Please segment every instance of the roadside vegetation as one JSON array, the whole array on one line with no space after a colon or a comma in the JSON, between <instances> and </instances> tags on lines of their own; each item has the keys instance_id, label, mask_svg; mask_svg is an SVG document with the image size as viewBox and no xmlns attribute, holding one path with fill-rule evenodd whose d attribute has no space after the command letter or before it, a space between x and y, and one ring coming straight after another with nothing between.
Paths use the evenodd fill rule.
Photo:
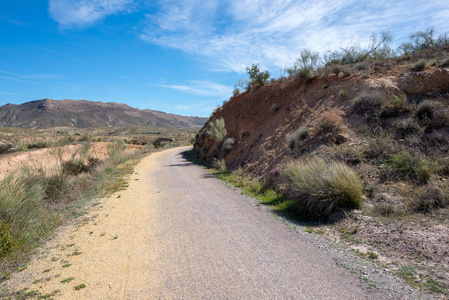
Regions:
<instances>
[{"instance_id":1,"label":"roadside vegetation","mask_svg":"<svg viewBox=\"0 0 449 300\"><path fill-rule=\"evenodd\" d=\"M391 46L394 37L387 31L373 32L366 46L362 46L359 41L353 40L347 44L336 49L326 51L321 54L305 48L301 49L299 56L291 67L284 68L284 75L277 79L271 78L268 71L261 71L256 63L247 68L248 80L240 79L235 85L233 96L240 95L244 90L248 91L255 87L287 81L294 81L310 83L314 77L333 74L343 76L357 75L367 77L371 74L380 73L386 73L394 68L401 66L413 71L423 71L428 66L436 66L443 67L449 65L449 32L438 33L432 28L410 34L408 42L402 43L396 50Z\"/></svg>"},{"instance_id":2,"label":"roadside vegetation","mask_svg":"<svg viewBox=\"0 0 449 300\"><path fill-rule=\"evenodd\" d=\"M107 139L106 149L107 155L102 159L97 158L92 155L92 148L98 140L104 140L97 135L102 129L97 129L81 135L75 135L70 132L60 132L61 137L55 141L47 143L46 150L51 154L53 167L45 169L28 166L20 168L6 176L0 183L0 281L8 280L10 273L26 268L27 261L35 248L44 239L52 235L54 229L83 214L91 200L97 197L103 197L127 187L127 175L132 173L134 167L143 155L166 148L190 144L193 137L192 131L178 130L165 130L165 134L158 132L148 144L133 146L130 151L130 141L139 140L139 134L135 131L129 136L130 132L126 129L122 131L127 138L123 139L120 135ZM30 139L38 137L44 140L48 131L29 130ZM5 128L1 132L18 132L25 137L27 133L27 129ZM138 128L137 130L154 131L150 128ZM78 141L73 141L68 137L78 137ZM104 129L120 131L124 129ZM140 140L146 139L145 134ZM77 145L74 149L72 144Z\"/></svg>"},{"instance_id":3,"label":"roadside vegetation","mask_svg":"<svg viewBox=\"0 0 449 300\"><path fill-rule=\"evenodd\" d=\"M357 255L379 263L415 287L445 297L449 297L449 263L447 252L449 233L449 92L446 79L449 59L449 33L436 33L432 28L411 34L409 40L396 49L391 48L392 37L388 32L374 33L366 47L355 41L338 49L320 54L304 49L291 67L286 68L285 75L256 86L251 83L255 77L253 73L248 73L249 79L238 81L233 98L214 112L195 140L194 154L198 160L215 168L219 177L255 197L281 215L299 221L307 227L307 232L315 232L346 245ZM217 118L223 120L226 131L220 143L204 133ZM236 113L244 119L246 123L253 124L247 115L254 116L256 127L237 122ZM428 83L423 79L431 75L437 78ZM239 111L238 105L246 107Z\"/></svg>"}]
</instances>

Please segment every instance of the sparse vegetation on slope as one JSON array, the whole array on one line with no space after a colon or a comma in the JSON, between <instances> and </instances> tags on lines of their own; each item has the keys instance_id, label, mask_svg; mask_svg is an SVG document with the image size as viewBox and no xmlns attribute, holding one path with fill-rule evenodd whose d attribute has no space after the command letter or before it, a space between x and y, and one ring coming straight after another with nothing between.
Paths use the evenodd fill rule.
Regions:
<instances>
[{"instance_id":1,"label":"sparse vegetation on slope","mask_svg":"<svg viewBox=\"0 0 449 300\"><path fill-rule=\"evenodd\" d=\"M314 66L311 80L300 80L295 76L270 80L265 86L242 93L232 98L211 116L210 122L221 118L226 120L227 137L234 137L232 150L222 151L221 144L207 136L199 134L195 142L194 150L203 161L209 162L213 159L223 159L227 168L227 175L219 175L232 183L247 188L259 185L267 188L253 190L272 190L283 194L273 207L277 211L281 205L289 217L299 217L289 213L293 210L325 224L321 229L327 237L346 243L355 250L364 249L364 253L374 253L398 275L403 268L413 267L416 279L413 284L428 291L443 293L440 287L449 285L449 262L446 251L449 234L449 158L448 154L449 140L449 70L445 66L449 51L448 33L438 35L430 29L411 35L410 43L394 50L390 47L391 37L387 34L374 35L369 46L363 47L355 43L326 54L322 65ZM364 199L362 204L347 205L343 219L329 218L338 200L325 193L325 183L332 172L328 170L331 163L346 165L345 174L354 174L359 181L355 199ZM291 166L295 166L304 174L318 174L301 181L304 176L293 176ZM308 169L310 161L321 161L314 173ZM326 201L314 201L313 186ZM295 184L303 188L303 192L293 193ZM323 207L310 205L319 202ZM297 62L296 69L300 69L301 64ZM254 192L257 197L264 193Z\"/></svg>"}]
</instances>

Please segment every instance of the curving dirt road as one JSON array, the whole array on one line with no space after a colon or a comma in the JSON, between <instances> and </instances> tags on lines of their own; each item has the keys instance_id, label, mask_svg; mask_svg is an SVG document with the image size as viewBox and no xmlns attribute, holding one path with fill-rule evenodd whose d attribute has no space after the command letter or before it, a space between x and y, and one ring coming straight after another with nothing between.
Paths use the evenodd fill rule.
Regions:
<instances>
[{"instance_id":1,"label":"curving dirt road","mask_svg":"<svg viewBox=\"0 0 449 300\"><path fill-rule=\"evenodd\" d=\"M74 299L365 299L366 295L358 285L358 280L343 269L337 267L333 260L294 231L264 212L252 206L250 202L205 171L182 158L181 152L188 148L179 148L153 154L143 160L129 180L129 188L101 201L104 206L95 206L84 224L64 230L41 250L41 254L24 270L5 283L9 288L35 290L43 295L56 291L53 298ZM82 283L86 287L75 290Z\"/></svg>"}]
</instances>

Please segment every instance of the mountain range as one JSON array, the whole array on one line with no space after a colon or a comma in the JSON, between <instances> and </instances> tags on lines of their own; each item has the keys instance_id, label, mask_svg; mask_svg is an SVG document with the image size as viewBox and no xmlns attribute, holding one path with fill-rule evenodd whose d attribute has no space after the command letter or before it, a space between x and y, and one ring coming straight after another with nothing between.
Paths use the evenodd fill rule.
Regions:
<instances>
[{"instance_id":1,"label":"mountain range","mask_svg":"<svg viewBox=\"0 0 449 300\"><path fill-rule=\"evenodd\" d=\"M204 125L207 120L207 118L169 114L164 112L146 109L140 109L134 108L122 103L108 102L110 103L87 101L89 100L54 100L46 98L46 99L32 101L17 105L9 103L0 107L0 127L46 128L61 127L83 128L106 127L120 127L132 125L155 127L176 128L198 128Z\"/></svg>"}]
</instances>

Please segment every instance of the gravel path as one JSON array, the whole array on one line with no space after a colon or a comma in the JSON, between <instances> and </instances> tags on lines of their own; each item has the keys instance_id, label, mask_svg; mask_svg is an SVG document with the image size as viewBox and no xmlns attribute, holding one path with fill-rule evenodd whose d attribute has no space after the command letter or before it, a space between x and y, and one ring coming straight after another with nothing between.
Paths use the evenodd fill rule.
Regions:
<instances>
[{"instance_id":1,"label":"gravel path","mask_svg":"<svg viewBox=\"0 0 449 300\"><path fill-rule=\"evenodd\" d=\"M128 189L117 193L91 209L90 215L81 224L64 229L52 240L45 244L26 270L16 274L13 278L2 284L1 288L35 290L42 295L56 291L53 298L70 299L362 299L371 298L362 287L359 279L345 268L339 267L328 251L324 251L320 245L282 223L264 210L257 209L253 203L197 166L183 159L182 154L188 148L179 148L153 154L145 159L136 167L136 173L130 177ZM390 298L377 293L376 298ZM83 284L85 288L73 289ZM68 282L61 282L69 278L74 278Z\"/></svg>"},{"instance_id":2,"label":"gravel path","mask_svg":"<svg viewBox=\"0 0 449 300\"><path fill-rule=\"evenodd\" d=\"M155 298L236 299L355 299L364 298L364 293L356 284L357 280L344 274L343 270L336 267L334 261L309 242L303 239L281 223L256 209L239 194L229 189L221 182L213 178L205 171L182 158L180 148L153 156L154 164L147 174L150 186L157 190L153 202L152 235L155 246L154 255L150 264L156 280L150 282L145 292ZM130 292L130 297L141 295Z\"/></svg>"}]
</instances>

